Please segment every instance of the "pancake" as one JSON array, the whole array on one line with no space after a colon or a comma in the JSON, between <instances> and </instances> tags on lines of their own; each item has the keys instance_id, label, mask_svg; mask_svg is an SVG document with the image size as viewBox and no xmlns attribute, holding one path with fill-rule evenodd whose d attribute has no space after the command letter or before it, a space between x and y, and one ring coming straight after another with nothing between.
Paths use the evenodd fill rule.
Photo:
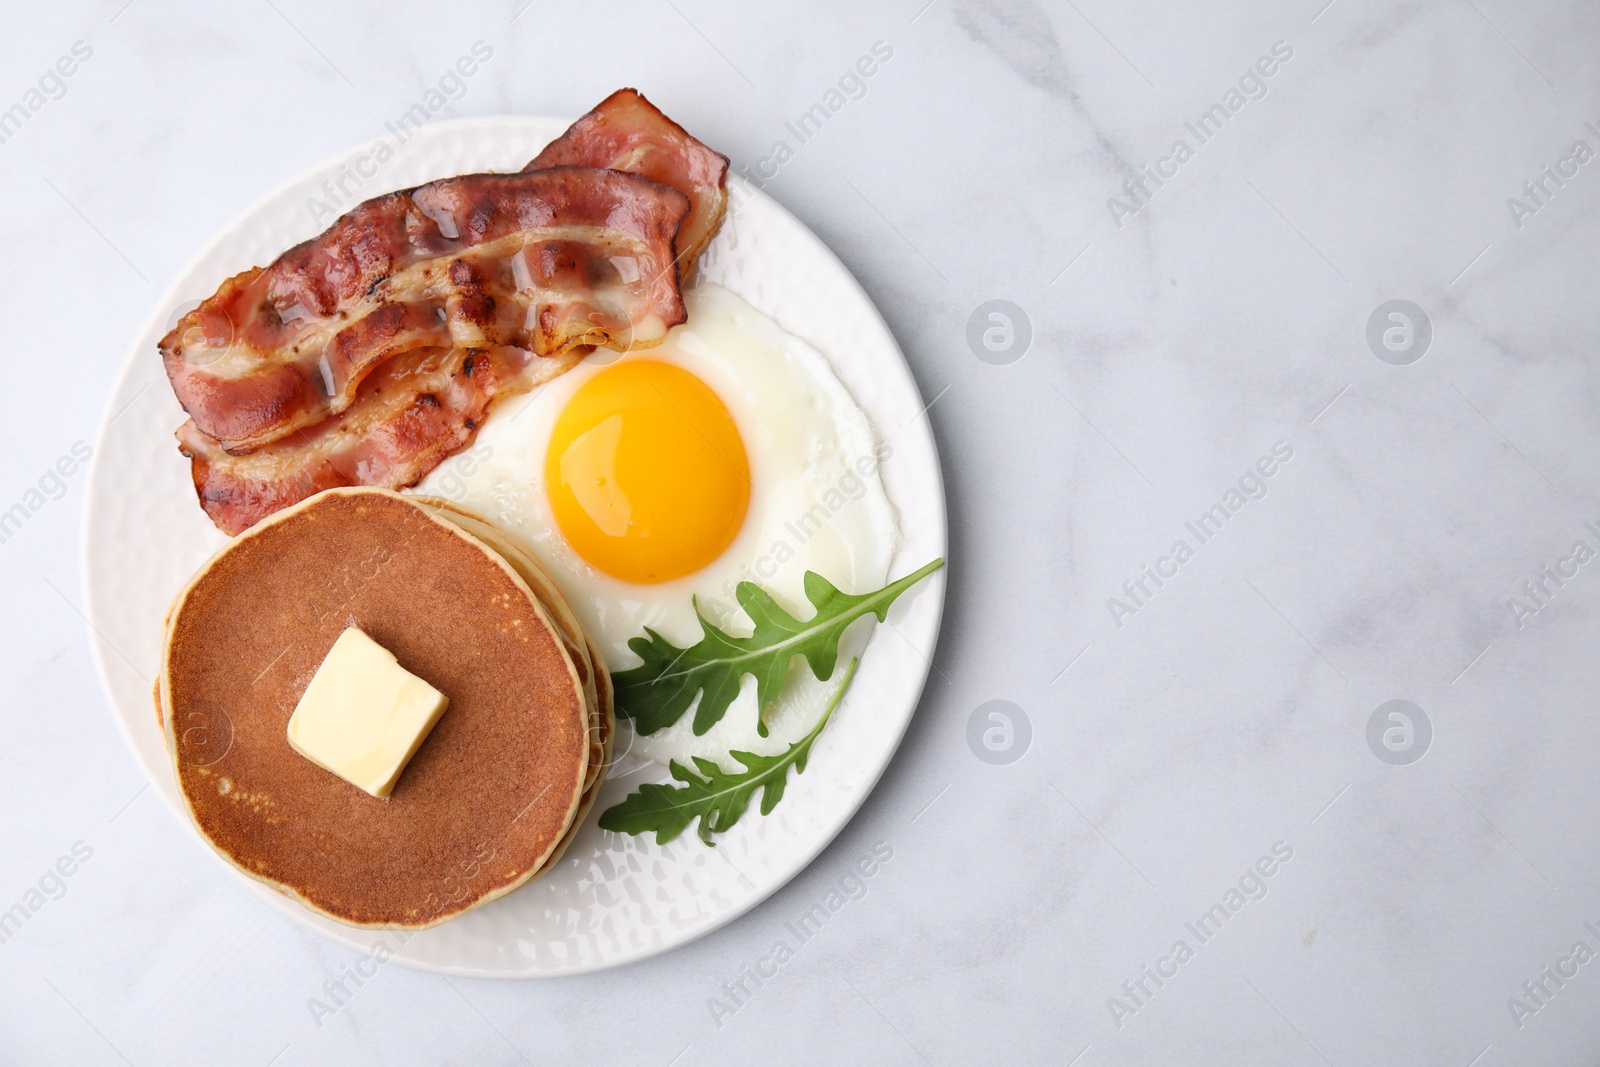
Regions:
<instances>
[{"instance_id":1,"label":"pancake","mask_svg":"<svg viewBox=\"0 0 1600 1067\"><path fill-rule=\"evenodd\" d=\"M497 553L524 579L564 637L593 698L590 763L582 797L570 830L534 877L544 873L557 862L573 840L594 803L611 763L616 726L613 691L609 672L598 648L587 634L561 588L540 559L518 539L464 507L444 499L417 494L409 497L440 518L450 521ZM592 664L592 671L584 677L583 663Z\"/></svg>"},{"instance_id":2,"label":"pancake","mask_svg":"<svg viewBox=\"0 0 1600 1067\"><path fill-rule=\"evenodd\" d=\"M577 835L594 804L611 765L615 730L614 695L608 672L600 665L597 675L598 683L597 727L599 731L598 746L591 747L590 773L569 830L533 877L537 878L550 870L562 857ZM599 652L590 639L588 644L592 659L597 665L601 664Z\"/></svg>"},{"instance_id":3,"label":"pancake","mask_svg":"<svg viewBox=\"0 0 1600 1067\"><path fill-rule=\"evenodd\" d=\"M515 539L481 517L441 499L418 495L409 497L438 517L452 523L504 560L523 580L549 615L573 661L593 706L598 708L600 678L608 678L605 664L560 588L541 561Z\"/></svg>"},{"instance_id":4,"label":"pancake","mask_svg":"<svg viewBox=\"0 0 1600 1067\"><path fill-rule=\"evenodd\" d=\"M553 621L575 622L557 587L553 614L512 564L478 538L399 494L373 489L335 489L274 515L221 550L178 596L170 615L160 692L167 743L189 812L207 841L238 868L336 921L367 928L426 928L510 892L546 869L569 843L603 776L614 721L608 679L586 635ZM348 626L358 626L451 700L449 707L385 801L373 797L294 752L286 738L287 720L335 639Z\"/></svg>"}]
</instances>

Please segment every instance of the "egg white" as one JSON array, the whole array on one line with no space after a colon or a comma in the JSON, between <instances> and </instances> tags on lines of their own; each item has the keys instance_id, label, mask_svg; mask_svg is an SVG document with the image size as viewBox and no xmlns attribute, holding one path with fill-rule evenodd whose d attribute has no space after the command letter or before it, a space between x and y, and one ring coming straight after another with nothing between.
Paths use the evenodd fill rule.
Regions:
<instances>
[{"instance_id":1,"label":"egg white","mask_svg":"<svg viewBox=\"0 0 1600 1067\"><path fill-rule=\"evenodd\" d=\"M785 609L803 620L814 613L802 590L805 571L814 570L848 593L884 586L898 539L897 521L877 470L885 458L871 426L821 353L718 284L704 284L685 293L689 321L671 331L662 346L621 355L602 351L535 393L506 401L495 409L472 448L444 463L416 491L446 497L481 514L524 541L551 569L614 672L640 663L626 643L648 626L681 648L701 638L692 598L710 620L733 634L748 634L751 624L734 600L737 583L751 580L769 591ZM694 574L654 585L637 585L614 578L589 565L568 545L555 521L544 486L544 460L555 421L577 389L612 362L640 359L668 361L696 375L719 395L746 444L752 487L749 511L737 538L714 562ZM639 736L621 719L616 751L662 762L700 755L737 771L729 751L780 752L815 724L833 690L797 658L778 704L768 714L769 737L758 735L754 679L749 676L721 722L699 738L692 735L693 708L666 730ZM853 625L841 649L840 665L864 647L871 623Z\"/></svg>"}]
</instances>

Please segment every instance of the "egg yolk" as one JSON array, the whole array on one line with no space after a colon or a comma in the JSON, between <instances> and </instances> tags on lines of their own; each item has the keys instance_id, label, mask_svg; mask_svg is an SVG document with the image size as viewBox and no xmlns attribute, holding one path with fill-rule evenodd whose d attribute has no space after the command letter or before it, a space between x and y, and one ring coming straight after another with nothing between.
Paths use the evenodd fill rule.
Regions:
<instances>
[{"instance_id":1,"label":"egg yolk","mask_svg":"<svg viewBox=\"0 0 1600 1067\"><path fill-rule=\"evenodd\" d=\"M746 448L731 415L719 396L699 378L675 365L655 360L626 360L600 371L576 390L555 423L545 462L545 481L554 517L568 544L587 562L609 575L631 583L655 584L693 573L716 559L738 535L748 509L751 486Z\"/></svg>"}]
</instances>

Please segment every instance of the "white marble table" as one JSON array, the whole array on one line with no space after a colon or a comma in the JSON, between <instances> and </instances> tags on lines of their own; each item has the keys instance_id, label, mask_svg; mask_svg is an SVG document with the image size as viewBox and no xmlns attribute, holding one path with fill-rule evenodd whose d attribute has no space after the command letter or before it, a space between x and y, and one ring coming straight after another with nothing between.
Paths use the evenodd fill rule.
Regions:
<instances>
[{"instance_id":1,"label":"white marble table","mask_svg":"<svg viewBox=\"0 0 1600 1067\"><path fill-rule=\"evenodd\" d=\"M0 749L0 909L43 885L45 902L0 948L0 1061L8 1064L887 1063L1544 1065L1593 1062L1600 1022L1600 656L1600 500L1587 480L1600 471L1600 307L1590 294L1600 192L1600 18L1588 4L1470 0L1207 4L945 0L743 8L687 0L611 4L339 5L276 0L230 6L114 0L18 9L1 37L0 136L9 389L0 401L0 506L28 512L0 546L6 742ZM113 724L91 668L78 568L83 464L128 338L193 251L259 195L334 151L376 136L478 41L494 54L438 114L577 113L620 84L639 85L813 227L857 273L897 333L931 406L951 499L952 583L936 673L900 754L859 816L809 870L763 906L703 941L640 965L573 980L491 984L383 968L320 1020L307 1005L357 961L261 906L152 798ZM880 842L893 857L771 980L734 988L783 930ZM830 101L839 106L802 140L788 124ZM1009 734L988 717L998 699L1022 710ZM877 46L875 73L835 88Z\"/></svg>"}]
</instances>

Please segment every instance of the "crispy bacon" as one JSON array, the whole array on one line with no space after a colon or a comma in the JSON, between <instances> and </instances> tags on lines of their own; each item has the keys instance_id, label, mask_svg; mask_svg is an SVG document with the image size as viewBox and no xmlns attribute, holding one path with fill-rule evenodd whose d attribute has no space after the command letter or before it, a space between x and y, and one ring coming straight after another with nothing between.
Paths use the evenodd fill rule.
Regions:
<instances>
[{"instance_id":1,"label":"crispy bacon","mask_svg":"<svg viewBox=\"0 0 1600 1067\"><path fill-rule=\"evenodd\" d=\"M202 507L221 530L236 535L271 514L328 488L362 484L397 489L413 486L441 462L470 443L494 401L557 377L583 358L587 348L553 357L535 357L512 348L415 350L388 361L362 381L355 405L317 425L296 431L245 456L231 455L191 420L177 431L181 450L191 461L193 479Z\"/></svg>"},{"instance_id":2,"label":"crispy bacon","mask_svg":"<svg viewBox=\"0 0 1600 1067\"><path fill-rule=\"evenodd\" d=\"M326 488L359 484L406 489L471 441L495 400L559 376L593 347L650 347L686 317L679 287L725 217L727 160L679 128L635 90L623 89L586 114L517 175L473 175L448 179L362 203L320 236L288 251L270 266L239 273L181 321L160 344L170 380L191 418L177 433L203 507L219 528L233 534Z\"/></svg>"},{"instance_id":3,"label":"crispy bacon","mask_svg":"<svg viewBox=\"0 0 1600 1067\"><path fill-rule=\"evenodd\" d=\"M693 206L678 235L678 258L686 276L721 224L727 205L726 178L729 160L687 133L633 88L620 89L580 119L525 167L525 171L571 165L602 167L634 173L675 188L689 197Z\"/></svg>"},{"instance_id":4,"label":"crispy bacon","mask_svg":"<svg viewBox=\"0 0 1600 1067\"><path fill-rule=\"evenodd\" d=\"M393 357L420 349L516 346L550 358L592 345L624 350L655 345L684 318L674 240L692 204L672 187L633 174L581 166L563 166L516 174L479 174L446 179L362 203L317 238L290 249L269 267L238 274L176 325L160 344L169 379L197 430L217 440L225 451L241 455L336 415L355 404L363 378Z\"/></svg>"}]
</instances>

